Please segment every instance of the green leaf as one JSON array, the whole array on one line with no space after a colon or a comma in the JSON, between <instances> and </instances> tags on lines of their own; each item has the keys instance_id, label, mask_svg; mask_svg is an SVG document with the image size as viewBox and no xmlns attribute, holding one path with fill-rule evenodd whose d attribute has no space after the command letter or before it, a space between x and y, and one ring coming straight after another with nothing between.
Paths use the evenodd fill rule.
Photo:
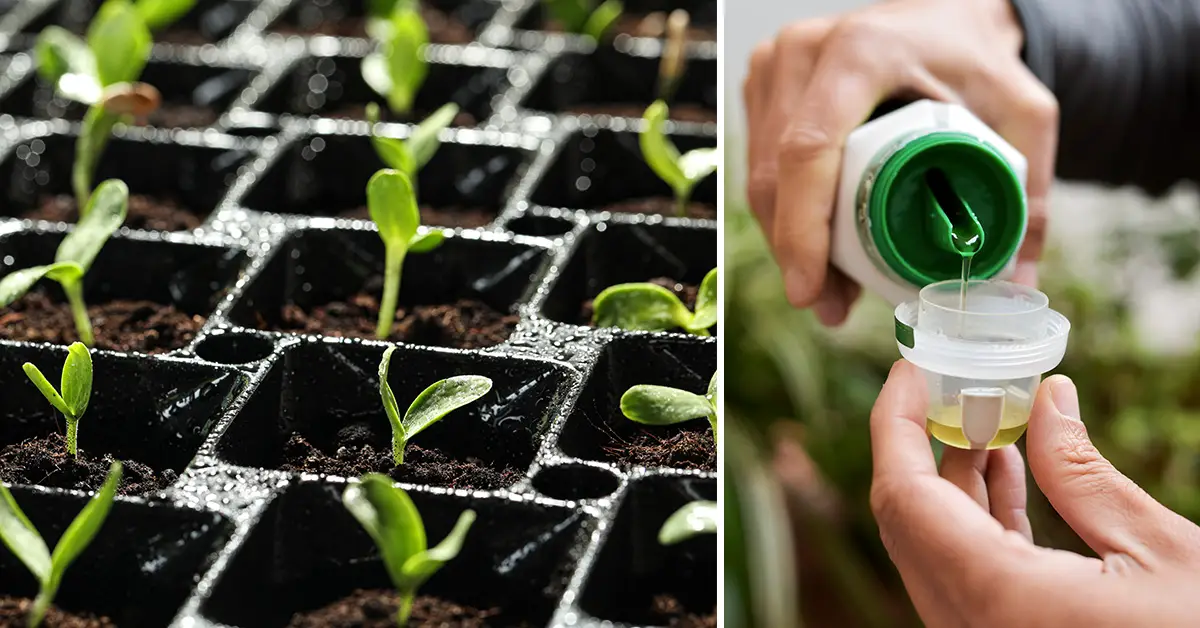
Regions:
<instances>
[{"instance_id":1,"label":"green leaf","mask_svg":"<svg viewBox=\"0 0 1200 628\"><path fill-rule=\"evenodd\" d=\"M600 293L594 301L593 324L599 327L616 327L628 330L661 331L685 327L691 323L692 315L681 301L670 291L658 285L646 283L632 283L612 286Z\"/></svg>"},{"instance_id":2,"label":"green leaf","mask_svg":"<svg viewBox=\"0 0 1200 628\"><path fill-rule=\"evenodd\" d=\"M380 158L387 167L403 172L412 178L416 176L417 166L416 162L408 147L403 140L378 136L375 132L375 127L379 119L379 112L378 105L372 102L366 106L366 116L369 123L370 135L373 146Z\"/></svg>"},{"instance_id":3,"label":"green leaf","mask_svg":"<svg viewBox=\"0 0 1200 628\"><path fill-rule=\"evenodd\" d=\"M434 230L423 234L415 235L410 241L408 249L409 253L422 253L430 251L441 245L445 239L445 233L440 230Z\"/></svg>"},{"instance_id":4,"label":"green leaf","mask_svg":"<svg viewBox=\"0 0 1200 628\"><path fill-rule=\"evenodd\" d=\"M377 226L381 237L387 246L406 247L416 233L419 225L420 217L411 180L408 176L399 170L384 169L375 173L368 182L367 193L370 216Z\"/></svg>"},{"instance_id":5,"label":"green leaf","mask_svg":"<svg viewBox=\"0 0 1200 628\"><path fill-rule=\"evenodd\" d=\"M717 323L719 305L718 300L718 269L713 269L706 274L699 287L694 314L690 323L687 327L688 331L696 332L709 329Z\"/></svg>"},{"instance_id":6,"label":"green leaf","mask_svg":"<svg viewBox=\"0 0 1200 628\"><path fill-rule=\"evenodd\" d=\"M410 557L403 565L404 585L398 588L414 591L422 585L446 563L453 559L459 554L468 532L476 519L476 513L471 510L465 510L460 516L452 531L435 547Z\"/></svg>"},{"instance_id":7,"label":"green leaf","mask_svg":"<svg viewBox=\"0 0 1200 628\"><path fill-rule=\"evenodd\" d=\"M717 170L718 164L718 153L716 148L703 148L692 150L686 153L680 158L679 165L685 179L693 186Z\"/></svg>"},{"instance_id":8,"label":"green leaf","mask_svg":"<svg viewBox=\"0 0 1200 628\"><path fill-rule=\"evenodd\" d=\"M64 364L61 380L61 387L63 399L71 411L71 415L77 420L84 415L89 404L92 389L93 369L92 360L88 349L83 343L75 342L68 349L68 355Z\"/></svg>"},{"instance_id":9,"label":"green leaf","mask_svg":"<svg viewBox=\"0 0 1200 628\"><path fill-rule=\"evenodd\" d=\"M371 89L380 95L386 97L392 90L393 82L388 67L388 61L383 52L372 52L364 57L361 66L361 72L364 80Z\"/></svg>"},{"instance_id":10,"label":"green leaf","mask_svg":"<svg viewBox=\"0 0 1200 628\"><path fill-rule=\"evenodd\" d=\"M92 541L106 519L122 477L122 464L115 460L103 485L69 526L55 547L51 560L50 590L55 590L67 568Z\"/></svg>"},{"instance_id":11,"label":"green leaf","mask_svg":"<svg viewBox=\"0 0 1200 628\"><path fill-rule=\"evenodd\" d=\"M467 375L453 377L436 382L424 390L411 404L402 420L403 424L405 440L410 440L422 431L438 421L450 412L466 405L484 396L492 387L492 380L482 376Z\"/></svg>"},{"instance_id":12,"label":"green leaf","mask_svg":"<svg viewBox=\"0 0 1200 628\"><path fill-rule=\"evenodd\" d=\"M48 83L54 86L57 92L66 98L87 104L94 104L100 97L102 89L98 79L96 60L86 42L76 35L58 26L48 26L39 33L34 48L34 55L39 75Z\"/></svg>"},{"instance_id":13,"label":"green leaf","mask_svg":"<svg viewBox=\"0 0 1200 628\"><path fill-rule=\"evenodd\" d=\"M121 226L125 219L128 205L128 188L121 180L111 179L101 183L91 195L86 210L71 233L64 238L56 253L56 263L72 262L78 265L85 274L102 248L114 232Z\"/></svg>"},{"instance_id":14,"label":"green leaf","mask_svg":"<svg viewBox=\"0 0 1200 628\"><path fill-rule=\"evenodd\" d=\"M98 160L108 142L113 127L119 119L118 115L108 112L101 104L90 106L84 117L80 136L76 143L75 160L72 169L72 184L78 206L83 210L81 217L85 216L92 190L92 182Z\"/></svg>"},{"instance_id":15,"label":"green leaf","mask_svg":"<svg viewBox=\"0 0 1200 628\"><path fill-rule=\"evenodd\" d=\"M588 20L591 12L591 2L587 0L543 0L553 20L559 22L566 31L574 33L581 33L584 26Z\"/></svg>"},{"instance_id":16,"label":"green leaf","mask_svg":"<svg viewBox=\"0 0 1200 628\"><path fill-rule=\"evenodd\" d=\"M714 409L720 407L719 394L719 371L713 373L713 375L710 381L706 395L710 403Z\"/></svg>"},{"instance_id":17,"label":"green leaf","mask_svg":"<svg viewBox=\"0 0 1200 628\"><path fill-rule=\"evenodd\" d=\"M389 107L395 112L407 112L411 110L417 92L423 84L428 72L428 67L423 55L425 46L430 42L426 25L419 12L414 9L397 7L392 14L390 22L392 30L389 37L384 43L384 54L387 64L387 71L391 78L391 89L384 94L388 100Z\"/></svg>"},{"instance_id":18,"label":"green leaf","mask_svg":"<svg viewBox=\"0 0 1200 628\"><path fill-rule=\"evenodd\" d=\"M38 368L34 364L26 362L22 367L27 376L54 408L70 419L74 419L72 407L68 404Z\"/></svg>"},{"instance_id":19,"label":"green leaf","mask_svg":"<svg viewBox=\"0 0 1200 628\"><path fill-rule=\"evenodd\" d=\"M64 264L54 264L34 267L18 270L8 274L0 282L0 307L7 307L26 294L31 287L42 278L53 274L53 278L70 277L75 270L81 276L82 270L76 264L68 263Z\"/></svg>"},{"instance_id":20,"label":"green leaf","mask_svg":"<svg viewBox=\"0 0 1200 628\"><path fill-rule=\"evenodd\" d=\"M621 396L620 405L622 412L627 418L642 424L658 426L666 426L708 416L714 410L706 397L674 388L652 385L638 385L630 388Z\"/></svg>"},{"instance_id":21,"label":"green leaf","mask_svg":"<svg viewBox=\"0 0 1200 628\"><path fill-rule=\"evenodd\" d=\"M601 41L607 32L622 14L624 8L621 0L607 0L595 9L587 19L582 29L582 34L586 35L597 41Z\"/></svg>"},{"instance_id":22,"label":"green leaf","mask_svg":"<svg viewBox=\"0 0 1200 628\"><path fill-rule=\"evenodd\" d=\"M0 484L0 539L13 555L21 561L40 583L44 583L49 577L51 569L51 555L43 539L15 501L8 489Z\"/></svg>"},{"instance_id":23,"label":"green leaf","mask_svg":"<svg viewBox=\"0 0 1200 628\"><path fill-rule=\"evenodd\" d=\"M639 135L639 143L644 159L654 172L676 192L688 188L689 181L680 164L680 153L664 132L663 127L668 115L668 107L663 101L659 100L651 104L644 113L645 127Z\"/></svg>"},{"instance_id":24,"label":"green leaf","mask_svg":"<svg viewBox=\"0 0 1200 628\"><path fill-rule=\"evenodd\" d=\"M366 5L366 12L369 17L386 19L391 13L396 4L396 0L367 0Z\"/></svg>"},{"instance_id":25,"label":"green leaf","mask_svg":"<svg viewBox=\"0 0 1200 628\"><path fill-rule=\"evenodd\" d=\"M427 543L423 522L417 509L405 492L393 486L391 479L386 476L372 473L363 476L357 484L353 484L346 488L343 494L343 503L349 512L371 536L378 548L390 578L397 589L402 589L405 582L404 565L413 556L426 551Z\"/></svg>"},{"instance_id":26,"label":"green leaf","mask_svg":"<svg viewBox=\"0 0 1200 628\"><path fill-rule=\"evenodd\" d=\"M133 82L140 76L152 47L152 36L136 8L127 0L106 0L89 26L87 34L88 45L96 59L97 77L102 87L124 82Z\"/></svg>"},{"instance_id":27,"label":"green leaf","mask_svg":"<svg viewBox=\"0 0 1200 628\"><path fill-rule=\"evenodd\" d=\"M459 113L459 105L448 102L420 123L406 142L415 163L416 171L427 164L436 153L440 145L440 132L451 125Z\"/></svg>"},{"instance_id":28,"label":"green leaf","mask_svg":"<svg viewBox=\"0 0 1200 628\"><path fill-rule=\"evenodd\" d=\"M696 501L685 505L670 516L664 523L660 530L658 537L659 543L663 545L671 545L676 544L701 534L716 534L718 530L718 506L716 502L708 501Z\"/></svg>"},{"instance_id":29,"label":"green leaf","mask_svg":"<svg viewBox=\"0 0 1200 628\"><path fill-rule=\"evenodd\" d=\"M136 9L149 29L158 30L173 23L187 13L195 4L196 0L137 0Z\"/></svg>"},{"instance_id":30,"label":"green leaf","mask_svg":"<svg viewBox=\"0 0 1200 628\"><path fill-rule=\"evenodd\" d=\"M399 412L398 404L388 381L388 374L390 367L391 356L395 350L396 346L388 346L384 352L378 368L379 385L381 400L390 423L394 434L403 434L404 429Z\"/></svg>"}]
</instances>

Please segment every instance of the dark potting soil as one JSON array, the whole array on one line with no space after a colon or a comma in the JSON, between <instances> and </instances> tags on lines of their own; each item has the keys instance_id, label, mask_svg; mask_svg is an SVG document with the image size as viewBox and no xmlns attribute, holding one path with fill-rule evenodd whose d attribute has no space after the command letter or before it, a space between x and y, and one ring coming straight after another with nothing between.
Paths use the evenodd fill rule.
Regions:
<instances>
[{"instance_id":1,"label":"dark potting soil","mask_svg":"<svg viewBox=\"0 0 1200 628\"><path fill-rule=\"evenodd\" d=\"M654 597L653 601L652 614L655 619L653 624L657 626L664 626L670 628L717 628L715 609L705 614L695 613L685 607L680 601L670 594L663 594Z\"/></svg>"},{"instance_id":2,"label":"dark potting soil","mask_svg":"<svg viewBox=\"0 0 1200 628\"><path fill-rule=\"evenodd\" d=\"M200 226L204 218L191 211L172 198L157 197L132 193L129 198L128 213L124 225L132 229L163 231L183 231L195 229ZM73 195L45 195L40 198L38 207L23 214L21 218L33 220L40 220L75 223L78 218L77 204Z\"/></svg>"},{"instance_id":3,"label":"dark potting soil","mask_svg":"<svg viewBox=\"0 0 1200 628\"><path fill-rule=\"evenodd\" d=\"M566 113L595 116L604 115L619 117L642 118L648 105L639 105L619 103L609 104L598 104L584 103L566 107ZM671 104L669 111L669 118L676 121L706 123L717 121L717 112L704 106L684 103Z\"/></svg>"},{"instance_id":4,"label":"dark potting soil","mask_svg":"<svg viewBox=\"0 0 1200 628\"><path fill-rule=\"evenodd\" d=\"M678 216L675 199L667 197L653 197L619 202L602 208L602 211L620 214L637 214L660 215L668 217L674 217ZM717 207L710 204L693 201L688 204L686 211L686 216L695 219L705 219L712 220L717 218Z\"/></svg>"},{"instance_id":5,"label":"dark potting soil","mask_svg":"<svg viewBox=\"0 0 1200 628\"><path fill-rule=\"evenodd\" d=\"M421 224L434 226L445 227L477 228L491 223L495 218L497 212L481 207L465 207L452 206L439 208L431 207L420 207ZM366 205L343 211L338 214L340 218L370 220L369 209Z\"/></svg>"},{"instance_id":6,"label":"dark potting soil","mask_svg":"<svg viewBox=\"0 0 1200 628\"><path fill-rule=\"evenodd\" d=\"M294 615L287 628L393 628L395 624L395 614L398 608L398 594L388 590L356 590L349 596L316 610ZM437 628L482 628L500 626L523 628L531 625L526 622L504 620L500 608L480 609L431 596L418 596L414 601L408 627Z\"/></svg>"},{"instance_id":7,"label":"dark potting soil","mask_svg":"<svg viewBox=\"0 0 1200 628\"><path fill-rule=\"evenodd\" d=\"M96 492L103 485L113 461L112 455L92 456L83 446L78 446L78 458L67 453L65 435L57 433L31 439L0 449L0 481ZM178 474L170 469L158 471L136 460L121 460L123 467L122 479L118 492L123 495L141 495L165 490L177 480ZM81 421L84 433L88 428L86 421Z\"/></svg>"},{"instance_id":8,"label":"dark potting soil","mask_svg":"<svg viewBox=\"0 0 1200 628\"><path fill-rule=\"evenodd\" d=\"M190 29L182 28L175 29L173 28L160 33L154 33L155 40L160 42L179 45L200 46L214 42L208 37L199 31Z\"/></svg>"},{"instance_id":9,"label":"dark potting soil","mask_svg":"<svg viewBox=\"0 0 1200 628\"><path fill-rule=\"evenodd\" d=\"M290 35L321 35L337 37L366 37L366 17L347 17L336 20L324 20L314 25L302 27L296 24L280 21L270 27L268 31ZM427 26L431 43L440 44L469 44L476 38L472 29L450 16L437 9L423 4L421 8L421 13Z\"/></svg>"},{"instance_id":10,"label":"dark potting soil","mask_svg":"<svg viewBox=\"0 0 1200 628\"><path fill-rule=\"evenodd\" d=\"M205 322L204 316L186 314L172 306L141 300L116 300L105 303L92 303L88 305L88 314L92 324L96 348L123 352L160 353L182 347L191 341ZM65 345L78 340L72 315L67 304L52 298L40 289L34 289L5 310L0 310L0 338L17 341L42 342Z\"/></svg>"},{"instance_id":11,"label":"dark potting soil","mask_svg":"<svg viewBox=\"0 0 1200 628\"><path fill-rule=\"evenodd\" d=\"M660 277L650 279L645 282L663 287L672 292L682 301L689 310L694 310L698 293L698 287L693 285L680 283L670 278ZM590 299L581 305L580 324L591 326L594 309L594 300Z\"/></svg>"},{"instance_id":12,"label":"dark potting soil","mask_svg":"<svg viewBox=\"0 0 1200 628\"><path fill-rule=\"evenodd\" d=\"M47 612L43 621L40 625L43 628L115 628L116 624L107 617L100 617L90 614L74 614L65 612L52 605ZM0 596L0 628L24 628L27 624L27 615L33 603L32 599Z\"/></svg>"},{"instance_id":13,"label":"dark potting soil","mask_svg":"<svg viewBox=\"0 0 1200 628\"><path fill-rule=\"evenodd\" d=\"M411 111L406 114L393 113L381 101L380 106L380 121L387 122L416 123L421 121L434 111ZM351 103L339 107L325 114L325 117L337 119L366 120L366 103ZM451 127L475 127L478 123L478 119L470 113L465 111L460 111L453 120Z\"/></svg>"},{"instance_id":14,"label":"dark potting soil","mask_svg":"<svg viewBox=\"0 0 1200 628\"><path fill-rule=\"evenodd\" d=\"M684 428L656 428L644 427L620 415L612 419L616 424L596 429L603 432L602 437L607 437L610 443L602 448L607 461L629 466L665 467L709 471L716 471L716 449L710 427L704 419L697 419Z\"/></svg>"},{"instance_id":15,"label":"dark potting soil","mask_svg":"<svg viewBox=\"0 0 1200 628\"><path fill-rule=\"evenodd\" d=\"M476 458L457 459L440 450L423 448L414 443L409 443L405 451L404 465L395 466L390 448L377 447L370 443L372 431L361 424L353 424L339 431L332 446L332 455L310 443L303 435L293 433L285 446L283 469L294 472L322 473L346 477L357 477L372 472L386 474L401 482L476 490L489 490L510 487L522 478L522 472L511 468L496 469Z\"/></svg>"},{"instance_id":16,"label":"dark potting soil","mask_svg":"<svg viewBox=\"0 0 1200 628\"><path fill-rule=\"evenodd\" d=\"M519 317L497 311L479 300L461 299L451 304L425 305L398 308L388 340L446 347L467 348L479 348L497 345L505 341L516 327ZM335 301L306 310L294 304L284 305L280 326L274 328L260 320L260 329L342 337L374 338L379 309L379 297L363 292L342 301Z\"/></svg>"},{"instance_id":17,"label":"dark potting soil","mask_svg":"<svg viewBox=\"0 0 1200 628\"><path fill-rule=\"evenodd\" d=\"M219 115L213 108L188 104L179 104L163 103L160 107L148 116L146 123L151 126L161 128L197 128L211 126L217 122Z\"/></svg>"}]
</instances>

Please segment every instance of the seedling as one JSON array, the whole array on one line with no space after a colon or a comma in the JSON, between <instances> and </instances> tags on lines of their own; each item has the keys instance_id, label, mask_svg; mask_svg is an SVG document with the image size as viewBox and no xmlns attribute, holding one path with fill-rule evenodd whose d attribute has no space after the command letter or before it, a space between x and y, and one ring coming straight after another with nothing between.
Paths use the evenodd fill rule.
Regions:
<instances>
[{"instance_id":1,"label":"seedling","mask_svg":"<svg viewBox=\"0 0 1200 628\"><path fill-rule=\"evenodd\" d=\"M706 396L674 388L654 385L639 385L631 387L622 396L620 403L622 413L629 419L642 424L657 426L666 426L701 418L707 418L712 428L714 441L718 442L718 377L715 372L710 381Z\"/></svg>"},{"instance_id":2,"label":"seedling","mask_svg":"<svg viewBox=\"0 0 1200 628\"><path fill-rule=\"evenodd\" d=\"M651 168L674 192L676 203L676 212L679 217L685 217L692 192L697 184L715 171L718 164L718 154L716 148L700 148L681 154L664 132L664 126L670 110L664 101L658 100L651 104L644 113L644 126L639 136L639 142L644 159Z\"/></svg>"},{"instance_id":3,"label":"seedling","mask_svg":"<svg viewBox=\"0 0 1200 628\"><path fill-rule=\"evenodd\" d=\"M716 534L718 530L718 503L710 501L694 501L685 505L672 514L664 523L659 532L658 538L660 545L674 545L702 534Z\"/></svg>"},{"instance_id":4,"label":"seedling","mask_svg":"<svg viewBox=\"0 0 1200 628\"><path fill-rule=\"evenodd\" d=\"M7 307L24 295L42 278L49 278L60 284L69 303L79 339L90 348L94 343L93 333L83 296L83 280L93 261L109 238L124 222L128 204L128 189L121 180L111 179L102 183L88 201L87 208L72 232L63 239L57 250L54 263L15 271L0 279L0 307Z\"/></svg>"},{"instance_id":5,"label":"seedling","mask_svg":"<svg viewBox=\"0 0 1200 628\"><path fill-rule=\"evenodd\" d=\"M389 334L395 317L404 260L407 254L428 252L441 244L445 237L442 231L431 231L423 235L416 233L421 219L411 179L401 171L385 169L375 173L368 182L367 192L369 213L376 225L385 246L385 283L376 332L377 339L385 339Z\"/></svg>"},{"instance_id":6,"label":"seedling","mask_svg":"<svg viewBox=\"0 0 1200 628\"><path fill-rule=\"evenodd\" d=\"M128 0L106 0L89 26L86 41L59 26L48 26L38 36L34 52L39 74L63 97L89 106L77 142L72 184L80 217L86 215L96 165L108 142L113 125L128 117L144 117L157 108L162 97L154 87L135 81L141 74L152 46L149 24L159 25L176 17L183 2L176 0L142 0L135 5Z\"/></svg>"},{"instance_id":7,"label":"seedling","mask_svg":"<svg viewBox=\"0 0 1200 628\"><path fill-rule=\"evenodd\" d=\"M624 11L623 3L619 0L605 0L597 6L595 0L543 0L550 16L568 32L585 35L597 41L602 40L607 32Z\"/></svg>"},{"instance_id":8,"label":"seedling","mask_svg":"<svg viewBox=\"0 0 1200 628\"><path fill-rule=\"evenodd\" d=\"M58 590L67 567L82 553L95 537L108 515L122 475L122 463L114 461L103 485L71 523L51 553L42 537L5 487L0 484L0 539L13 555L22 562L38 581L39 591L29 612L26 626L34 628L40 625Z\"/></svg>"},{"instance_id":9,"label":"seedling","mask_svg":"<svg viewBox=\"0 0 1200 628\"><path fill-rule=\"evenodd\" d=\"M665 103L671 102L677 90L685 69L687 36L687 31L690 20L689 15L685 10L675 9L668 18L666 25L666 41L659 69L658 86L658 98Z\"/></svg>"},{"instance_id":10,"label":"seedling","mask_svg":"<svg viewBox=\"0 0 1200 628\"><path fill-rule=\"evenodd\" d=\"M453 377L435 382L424 390L411 404L403 416L399 415L398 404L388 382L388 374L394 346L390 346L385 351L378 368L380 394L384 408L392 428L392 441L394 462L398 466L403 464L405 446L411 439L453 411L479 399L491 390L492 380L486 377L470 375Z\"/></svg>"},{"instance_id":11,"label":"seedling","mask_svg":"<svg viewBox=\"0 0 1200 628\"><path fill-rule=\"evenodd\" d=\"M170 25L186 14L195 4L197 0L137 0L135 7L150 31L158 31Z\"/></svg>"},{"instance_id":12,"label":"seedling","mask_svg":"<svg viewBox=\"0 0 1200 628\"><path fill-rule=\"evenodd\" d=\"M409 177L414 186L419 172L432 158L440 147L440 132L449 127L459 113L459 106L453 102L444 105L418 125L407 140L377 136L374 131L379 119L379 107L374 103L369 103L366 109L372 143L378 155L387 167L402 172Z\"/></svg>"},{"instance_id":13,"label":"seedling","mask_svg":"<svg viewBox=\"0 0 1200 628\"><path fill-rule=\"evenodd\" d=\"M428 29L420 13L418 0L369 0L368 5L368 19L366 27L369 35L376 43L376 50L366 56L363 60L361 68L363 78L369 87L387 100L389 108L395 113L406 113L411 110L416 94L426 79L429 68L424 57L425 48L429 43Z\"/></svg>"},{"instance_id":14,"label":"seedling","mask_svg":"<svg viewBox=\"0 0 1200 628\"><path fill-rule=\"evenodd\" d=\"M628 330L653 331L664 331L681 328L694 335L708 336L710 328L716 324L718 307L717 297L718 269L713 269L704 277L698 291L694 313L689 311L686 306L673 292L659 285L648 283L630 283L611 286L600 293L593 301L593 325L600 327L616 327Z\"/></svg>"},{"instance_id":15,"label":"seedling","mask_svg":"<svg viewBox=\"0 0 1200 628\"><path fill-rule=\"evenodd\" d=\"M78 423L86 411L89 403L92 388L93 372L91 356L86 346L78 342L71 344L61 374L61 395L35 365L27 362L22 367L27 376L54 408L63 414L67 425L67 433L66 437L68 454L78 458L77 445Z\"/></svg>"},{"instance_id":16,"label":"seedling","mask_svg":"<svg viewBox=\"0 0 1200 628\"><path fill-rule=\"evenodd\" d=\"M401 598L396 620L399 626L407 625L417 590L446 563L456 557L461 549L466 536L476 517L475 511L467 510L462 513L452 531L435 547L428 548L425 528L419 512L407 494L394 486L388 477L378 474L366 474L357 483L347 487L343 494L343 502L346 508L370 535L379 549L385 567Z\"/></svg>"}]
</instances>

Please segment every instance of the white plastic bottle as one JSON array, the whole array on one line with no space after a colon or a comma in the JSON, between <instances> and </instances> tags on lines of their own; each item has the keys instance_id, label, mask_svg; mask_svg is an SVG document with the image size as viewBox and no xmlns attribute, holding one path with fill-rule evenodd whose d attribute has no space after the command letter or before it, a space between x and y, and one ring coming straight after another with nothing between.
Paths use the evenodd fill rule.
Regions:
<instances>
[{"instance_id":1,"label":"white plastic bottle","mask_svg":"<svg viewBox=\"0 0 1200 628\"><path fill-rule=\"evenodd\" d=\"M971 279L1003 279L1010 275L1027 228L1025 184L1027 166L1025 157L964 107L924 99L866 123L847 138L836 208L832 219L831 262L866 289L883 297L894 305L915 299L922 286L962 276L962 255L953 248L949 232L961 224L973 224L983 230L983 244L971 261Z\"/></svg>"}]
</instances>

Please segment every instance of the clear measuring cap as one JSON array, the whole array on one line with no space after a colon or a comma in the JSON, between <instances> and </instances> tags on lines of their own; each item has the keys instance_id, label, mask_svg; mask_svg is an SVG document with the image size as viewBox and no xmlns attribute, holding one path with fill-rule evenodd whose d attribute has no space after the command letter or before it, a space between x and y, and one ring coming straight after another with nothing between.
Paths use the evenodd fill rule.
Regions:
<instances>
[{"instance_id":1,"label":"clear measuring cap","mask_svg":"<svg viewBox=\"0 0 1200 628\"><path fill-rule=\"evenodd\" d=\"M1048 296L1032 288L1002 281L968 281L964 300L963 282L955 280L932 284L922 289L917 300L896 307L896 339L902 356L924 372L929 392L929 431L940 440L954 446L976 449L992 448L1016 440L1024 430L1041 375L1057 367L1065 353L1070 324L1062 314L1050 309Z\"/></svg>"}]
</instances>

